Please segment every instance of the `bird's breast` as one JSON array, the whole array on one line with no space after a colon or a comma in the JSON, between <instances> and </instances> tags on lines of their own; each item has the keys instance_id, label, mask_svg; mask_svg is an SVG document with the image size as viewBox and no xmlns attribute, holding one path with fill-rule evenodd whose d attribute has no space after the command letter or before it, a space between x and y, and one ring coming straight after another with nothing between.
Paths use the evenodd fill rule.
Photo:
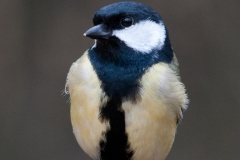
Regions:
<instances>
[{"instance_id":1,"label":"bird's breast","mask_svg":"<svg viewBox=\"0 0 240 160\"><path fill-rule=\"evenodd\" d=\"M100 149L99 143L103 137L103 133L109 128L109 124L100 122L98 118L99 116L99 107L100 103L107 99L102 99L102 91L100 88L100 82L92 67L90 63L86 54L86 53L72 65L68 74L67 80L67 84L68 90L70 94L71 108L71 120L73 128L73 131L78 142L84 151L94 159L98 159L99 155L99 147Z\"/></svg>"},{"instance_id":2,"label":"bird's breast","mask_svg":"<svg viewBox=\"0 0 240 160\"><path fill-rule=\"evenodd\" d=\"M173 142L176 128L177 117L184 102L185 91L177 76L170 70L166 64L157 64L148 69L148 70L139 80L140 87L138 92L141 98L137 101L118 99L120 97L110 97L102 90L100 81L86 53L77 61L73 64L68 75L67 84L71 99L71 120L74 133L78 142L84 151L94 159L100 159L106 152L108 150L117 154L128 154L124 159L129 159L138 160L142 159L147 160L160 160L165 158L169 151ZM110 116L104 120L101 117L102 107L110 107L107 112ZM117 148L116 145L122 146Z\"/></svg>"},{"instance_id":3,"label":"bird's breast","mask_svg":"<svg viewBox=\"0 0 240 160\"><path fill-rule=\"evenodd\" d=\"M141 99L138 103L134 104L128 101L123 103L122 107L125 113L126 129L127 134L128 132L128 138L131 148L134 152L133 159L138 160L144 159L145 160L161 160L165 159L171 148L174 139L176 128L176 114L173 108L169 104L168 100L163 96L160 90L161 83L165 83L162 76L169 70L163 65L155 65L146 72L143 76L140 81L142 87L140 91ZM161 85L167 85L166 83Z\"/></svg>"}]
</instances>

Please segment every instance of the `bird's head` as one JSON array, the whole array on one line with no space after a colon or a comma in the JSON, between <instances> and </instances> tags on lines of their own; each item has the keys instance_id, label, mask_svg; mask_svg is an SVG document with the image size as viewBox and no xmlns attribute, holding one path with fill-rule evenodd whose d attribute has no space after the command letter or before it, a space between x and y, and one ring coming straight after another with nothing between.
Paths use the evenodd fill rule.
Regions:
<instances>
[{"instance_id":1,"label":"bird's head","mask_svg":"<svg viewBox=\"0 0 240 160\"><path fill-rule=\"evenodd\" d=\"M104 7L95 13L93 19L94 26L85 32L84 35L93 39L95 39L95 43L92 49L97 48L105 51L110 49L112 50L116 50L124 46L129 48L136 52L144 54L152 53L154 51L158 51L164 48L167 40L167 47L171 48L168 38L167 31L161 18L159 14L155 11L149 7L143 4L135 2L119 2Z\"/></svg>"}]
</instances>

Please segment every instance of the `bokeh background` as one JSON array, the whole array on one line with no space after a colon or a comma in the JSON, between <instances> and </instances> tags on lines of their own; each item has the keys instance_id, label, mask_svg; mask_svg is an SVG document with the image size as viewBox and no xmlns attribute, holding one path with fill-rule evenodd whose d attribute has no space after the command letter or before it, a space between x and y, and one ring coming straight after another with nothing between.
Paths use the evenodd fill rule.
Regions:
<instances>
[{"instance_id":1,"label":"bokeh background","mask_svg":"<svg viewBox=\"0 0 240 160\"><path fill-rule=\"evenodd\" d=\"M68 96L61 95L64 88L66 76L70 66L88 48L93 44L92 40L82 36L87 29L92 26L92 15L101 7L117 1L111 0L89 0L85 1L79 0L0 0L0 95L0 160L91 160L79 147L72 132L70 121ZM138 0L149 5L160 13L169 31L172 44L179 60L182 80L185 84L190 98L190 107L184 115L184 119L178 129L175 142L167 160L240 160L240 154L240 82L240 4L240 0L221 1L217 0L184 0L178 1L174 0Z\"/></svg>"}]
</instances>

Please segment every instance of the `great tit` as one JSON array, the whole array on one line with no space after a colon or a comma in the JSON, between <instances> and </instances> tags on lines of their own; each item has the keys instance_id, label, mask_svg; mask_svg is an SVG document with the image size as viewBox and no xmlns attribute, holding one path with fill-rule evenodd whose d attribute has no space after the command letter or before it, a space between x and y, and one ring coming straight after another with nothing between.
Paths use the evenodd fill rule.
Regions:
<instances>
[{"instance_id":1,"label":"great tit","mask_svg":"<svg viewBox=\"0 0 240 160\"><path fill-rule=\"evenodd\" d=\"M188 100L184 84L180 81L177 58L173 52L170 42L168 32L159 14L149 7L143 4L129 1L115 3L102 8L94 14L93 19L94 26L85 32L84 35L95 40L94 45L85 52L77 61L73 63L68 74L66 85L70 94L71 110L70 112L74 135L82 149L94 160L164 160L168 154L173 143L177 127L188 105Z\"/></svg>"}]
</instances>

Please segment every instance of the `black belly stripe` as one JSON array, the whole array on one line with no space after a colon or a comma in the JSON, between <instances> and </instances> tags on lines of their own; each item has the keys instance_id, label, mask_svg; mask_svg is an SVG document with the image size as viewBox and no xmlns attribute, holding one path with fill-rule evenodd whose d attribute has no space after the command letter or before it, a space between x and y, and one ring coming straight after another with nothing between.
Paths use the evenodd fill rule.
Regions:
<instances>
[{"instance_id":1,"label":"black belly stripe","mask_svg":"<svg viewBox=\"0 0 240 160\"><path fill-rule=\"evenodd\" d=\"M125 114L123 110L121 108L122 100L120 96L115 95L110 98L110 99L106 104L106 105L101 107L100 114L100 118L102 122L104 122L109 121L110 127L108 131L104 134L105 138L105 142L103 139L100 143L100 154L101 160L131 160L132 155L133 157L133 152L130 148L130 144L128 142L128 136L125 130Z\"/></svg>"}]
</instances>

